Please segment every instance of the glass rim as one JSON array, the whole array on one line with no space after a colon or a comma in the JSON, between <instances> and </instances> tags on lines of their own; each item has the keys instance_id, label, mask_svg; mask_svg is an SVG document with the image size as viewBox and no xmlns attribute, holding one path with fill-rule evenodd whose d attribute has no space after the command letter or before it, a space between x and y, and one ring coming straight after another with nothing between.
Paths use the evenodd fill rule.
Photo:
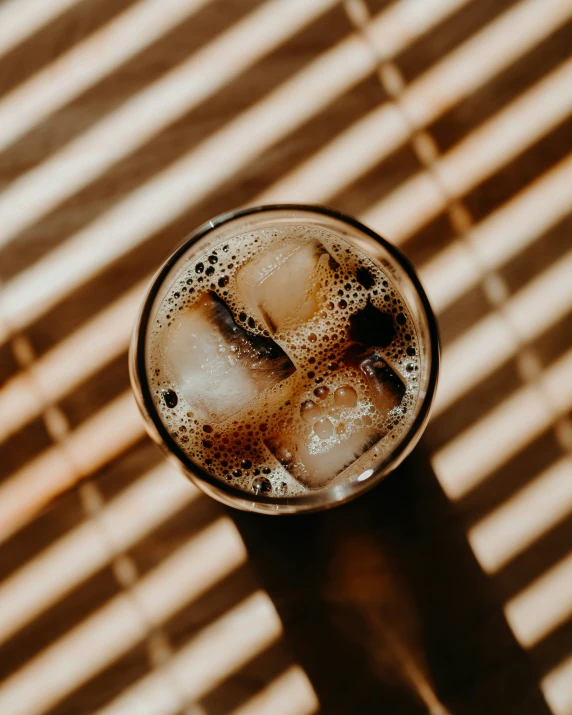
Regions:
<instances>
[{"instance_id":1,"label":"glass rim","mask_svg":"<svg viewBox=\"0 0 572 715\"><path fill-rule=\"evenodd\" d=\"M396 462L396 467L409 452L408 447L417 443L428 419L436 390L440 358L440 342L438 325L428 298L411 263L397 247L354 218L331 208L315 205L285 203L256 206L223 213L197 227L163 263L151 281L134 327L130 361L139 390L138 403L144 417L150 419L166 451L177 458L197 486L202 483L213 488L206 490L208 494L229 505L235 500L244 503L246 509L256 510L256 506L263 507L258 511L276 514L322 510L342 504L367 491L378 483L387 473L386 467ZM211 475L189 458L172 436L161 418L152 397L147 374L146 348L149 319L156 297L172 269L191 247L210 233L233 220L275 211L301 212L333 219L349 225L370 237L384 248L404 271L415 289L426 319L431 346L429 350L430 366L426 392L418 411L402 439L381 459L367 479L348 482L341 498L329 497L336 488L339 492L339 484L335 483L328 487L305 494L286 497L249 493ZM219 498L217 492L222 492L226 498Z\"/></svg>"}]
</instances>

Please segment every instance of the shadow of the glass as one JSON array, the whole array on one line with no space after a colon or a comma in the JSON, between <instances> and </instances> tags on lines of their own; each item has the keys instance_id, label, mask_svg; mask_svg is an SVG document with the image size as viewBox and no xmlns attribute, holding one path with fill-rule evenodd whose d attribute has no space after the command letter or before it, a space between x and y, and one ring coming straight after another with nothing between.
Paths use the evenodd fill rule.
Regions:
<instances>
[{"instance_id":1,"label":"shadow of the glass","mask_svg":"<svg viewBox=\"0 0 572 715\"><path fill-rule=\"evenodd\" d=\"M491 584L474 558L459 519L434 475L426 448L420 445L404 464L369 494L345 506L315 515L273 519L235 512L231 514L247 545L251 560L279 612L294 653L310 679L325 713L454 713L550 713L531 672L529 660L512 635Z\"/></svg>"}]
</instances>

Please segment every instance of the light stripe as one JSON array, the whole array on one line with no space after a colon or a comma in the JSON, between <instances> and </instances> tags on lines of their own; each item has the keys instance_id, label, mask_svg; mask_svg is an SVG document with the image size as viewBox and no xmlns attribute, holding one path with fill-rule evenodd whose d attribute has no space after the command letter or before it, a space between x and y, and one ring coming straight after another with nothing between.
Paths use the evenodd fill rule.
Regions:
<instances>
[{"instance_id":1,"label":"light stripe","mask_svg":"<svg viewBox=\"0 0 572 715\"><path fill-rule=\"evenodd\" d=\"M399 110L395 105L387 103L374 109L351 126L308 160L275 183L256 197L252 204L261 204L287 202L317 203L326 201L338 191L343 185L347 185L372 168L391 151L407 141L410 131Z\"/></svg>"},{"instance_id":2,"label":"light stripe","mask_svg":"<svg viewBox=\"0 0 572 715\"><path fill-rule=\"evenodd\" d=\"M173 220L285 135L292 131L373 70L377 61L360 37L352 35L324 54L253 107L243 113L163 172L156 176L6 286L4 296L6 319L14 330L41 315L81 283ZM0 228L7 239L13 230L7 211L19 222L24 214L31 218L31 206L39 207L43 201L51 205L50 191L75 191L93 177L93 171L76 170L74 162L87 162L94 167L105 160L106 151L121 151L138 137L148 116L164 119L168 97L163 99L151 88L145 92L149 108L138 102L128 121L121 120L123 129L109 127L93 144L89 143L79 151L68 146L69 158L52 175L48 162L37 169L44 174L30 186L28 177L23 177L7 191L12 192L20 185L26 190L25 200L7 192L0 201L4 219ZM210 75L196 66L192 78L200 77L201 83L191 83L194 88L205 85L214 92ZM434 22L445 17L448 5L437 0L426 1L434 10ZM399 42L412 43L416 35L400 32L392 46L395 52L405 48ZM221 46L213 60L224 58L225 66L233 64ZM167 92L180 104L181 89L178 85ZM243 43L250 47L260 45L249 40L254 35L250 29ZM383 12L375 21L381 25L385 22ZM292 0L287 1L288 14L291 14ZM275 8L276 2L264 7ZM185 76L185 88L190 84ZM86 141L84 136L76 141Z\"/></svg>"},{"instance_id":3,"label":"light stripe","mask_svg":"<svg viewBox=\"0 0 572 715\"><path fill-rule=\"evenodd\" d=\"M0 230L0 246L64 200L99 177L116 162L140 148L153 136L219 90L333 4L336 0L319 0L313 4L301 0L276 0L271 3L265 3L186 61L134 96L52 157L11 184L0 196L0 211L6 218Z\"/></svg>"},{"instance_id":4,"label":"light stripe","mask_svg":"<svg viewBox=\"0 0 572 715\"><path fill-rule=\"evenodd\" d=\"M284 135L293 130L372 69L372 59L367 49L359 38L352 36L322 56L303 71L271 93L257 104L234 119L218 132L132 193L110 210L11 282L4 289L5 315L14 328L27 319L41 315L55 303L110 262L120 257L146 239L150 234L163 228L192 205L198 202Z\"/></svg>"},{"instance_id":5,"label":"light stripe","mask_svg":"<svg viewBox=\"0 0 572 715\"><path fill-rule=\"evenodd\" d=\"M142 419L136 407L132 393L128 391L108 404L63 440L31 460L17 472L6 478L0 486L0 542L6 539L56 496L68 489L84 477L94 472L116 457L143 436L144 430Z\"/></svg>"},{"instance_id":6,"label":"light stripe","mask_svg":"<svg viewBox=\"0 0 572 715\"><path fill-rule=\"evenodd\" d=\"M572 599L570 595L572 591L572 554L545 573L506 604L505 611L507 619L515 636L521 645L527 649L531 648L539 642L572 614Z\"/></svg>"},{"instance_id":7,"label":"light stripe","mask_svg":"<svg viewBox=\"0 0 572 715\"><path fill-rule=\"evenodd\" d=\"M420 37L427 33L430 29L464 6L468 4L469 0L400 0L400 2L390 5L385 11L374 16L368 26L369 37L382 49L385 57L392 57L404 47L411 43L416 37Z\"/></svg>"},{"instance_id":8,"label":"light stripe","mask_svg":"<svg viewBox=\"0 0 572 715\"><path fill-rule=\"evenodd\" d=\"M164 76L146 87L42 164L14 181L0 196L0 212L6 217L0 228L0 245L8 241L64 200L99 177L116 162L143 146L149 139L204 100L211 96L333 4L337 0L319 0L310 4L303 0L275 0L271 3L265 3Z\"/></svg>"},{"instance_id":9,"label":"light stripe","mask_svg":"<svg viewBox=\"0 0 572 715\"><path fill-rule=\"evenodd\" d=\"M488 315L450 344L443 352L441 377L433 413L436 417L510 358L516 356L522 344L533 340L548 330L572 310L572 251L548 269L537 276L503 305L502 312L498 310Z\"/></svg>"},{"instance_id":10,"label":"light stripe","mask_svg":"<svg viewBox=\"0 0 572 715\"><path fill-rule=\"evenodd\" d=\"M435 169L440 180L446 188L450 196L460 197L469 189L500 168L569 116L572 110L572 58L554 70L550 74L495 116L493 122L487 123L472 133L454 149L453 153L436 164Z\"/></svg>"},{"instance_id":11,"label":"light stripe","mask_svg":"<svg viewBox=\"0 0 572 715\"><path fill-rule=\"evenodd\" d=\"M4 614L0 624L0 644L63 597L79 584L112 560L115 555L127 550L164 521L198 497L199 491L168 465L163 463L137 480L101 509L95 519L85 521L33 558L0 585L0 611Z\"/></svg>"},{"instance_id":12,"label":"light stripe","mask_svg":"<svg viewBox=\"0 0 572 715\"><path fill-rule=\"evenodd\" d=\"M540 474L531 482L517 492L506 502L485 517L469 530L468 538L480 564L489 573L495 573L537 540L553 526L572 514L572 458L565 457Z\"/></svg>"},{"instance_id":13,"label":"light stripe","mask_svg":"<svg viewBox=\"0 0 572 715\"><path fill-rule=\"evenodd\" d=\"M145 279L80 327L68 337L59 342L54 348L31 364L26 372L20 372L6 383L0 392L0 441L5 440L25 424L42 414L50 404L55 403L127 349L136 316L149 279Z\"/></svg>"},{"instance_id":14,"label":"light stripe","mask_svg":"<svg viewBox=\"0 0 572 715\"><path fill-rule=\"evenodd\" d=\"M568 0L524 0L510 8L457 48L451 52L407 87L401 98L402 107L413 126L419 128L427 125L496 75L501 69L510 65L521 57L532 47L540 42L572 16L572 9Z\"/></svg>"},{"instance_id":15,"label":"light stripe","mask_svg":"<svg viewBox=\"0 0 572 715\"><path fill-rule=\"evenodd\" d=\"M484 276L483 269L465 240L467 234L454 240L452 244L438 252L427 262L418 269L419 276L431 302L433 309L438 315L444 311L458 299L482 281Z\"/></svg>"},{"instance_id":16,"label":"light stripe","mask_svg":"<svg viewBox=\"0 0 572 715\"><path fill-rule=\"evenodd\" d=\"M447 496L453 500L459 499L489 476L494 470L498 469L552 424L558 416L547 404L546 395L558 400L557 408L562 412L572 408L572 350L569 351L544 373L542 379L542 389L535 386L525 386L510 396L472 426L460 434L433 455L432 462L436 474Z\"/></svg>"},{"instance_id":17,"label":"light stripe","mask_svg":"<svg viewBox=\"0 0 572 715\"><path fill-rule=\"evenodd\" d=\"M20 85L0 101L0 152L24 135L37 124L104 78L125 62L197 11L212 0L140 0L108 23Z\"/></svg>"},{"instance_id":18,"label":"light stripe","mask_svg":"<svg viewBox=\"0 0 572 715\"><path fill-rule=\"evenodd\" d=\"M545 676L541 682L541 687L547 702L553 714L554 715L570 715L572 712L572 654Z\"/></svg>"},{"instance_id":19,"label":"light stripe","mask_svg":"<svg viewBox=\"0 0 572 715\"><path fill-rule=\"evenodd\" d=\"M0 8L0 57L6 54L29 37L63 13L78 4L81 0L6 0Z\"/></svg>"},{"instance_id":20,"label":"light stripe","mask_svg":"<svg viewBox=\"0 0 572 715\"><path fill-rule=\"evenodd\" d=\"M504 309L506 317L522 342L528 341L536 337L549 326L554 324L572 310L572 249L548 269L538 275L531 281L513 299L508 301Z\"/></svg>"},{"instance_id":21,"label":"light stripe","mask_svg":"<svg viewBox=\"0 0 572 715\"><path fill-rule=\"evenodd\" d=\"M525 0L508 10L406 87L400 99L401 107L388 103L371 111L300 166L293 170L257 197L254 203L293 202L307 202L325 203L338 192L369 170L402 145L410 136L412 123L418 128L425 127L548 36L553 30L572 16L572 4L567 0ZM394 4L395 11L406 8L404 2ZM414 22L412 13L401 22Z\"/></svg>"},{"instance_id":22,"label":"light stripe","mask_svg":"<svg viewBox=\"0 0 572 715\"><path fill-rule=\"evenodd\" d=\"M213 689L231 674L239 670L241 666L273 644L279 637L282 631L281 623L272 602L265 593L258 591L243 601L212 624L206 627L185 646L162 668L156 670L129 688L108 706L98 711L99 715L174 715L180 711L180 705L164 686L165 675L176 681L180 691L187 700L192 702Z\"/></svg>"},{"instance_id":23,"label":"light stripe","mask_svg":"<svg viewBox=\"0 0 572 715\"><path fill-rule=\"evenodd\" d=\"M241 539L231 520L225 517L218 520L198 534L142 579L129 591L116 596L70 631L54 642L5 681L0 691L0 713L16 713L25 702L27 715L33 715L50 709L68 693L88 680L129 650L148 635L151 628L162 623L202 594L243 563L247 555Z\"/></svg>"},{"instance_id":24,"label":"light stripe","mask_svg":"<svg viewBox=\"0 0 572 715\"><path fill-rule=\"evenodd\" d=\"M444 210L449 200L463 196L529 147L561 122L572 111L572 59L561 65L464 139L436 162L432 168L438 178L438 183L431 172L426 171L416 175L383 200L366 211L361 220L393 241L400 244Z\"/></svg>"},{"instance_id":25,"label":"light stripe","mask_svg":"<svg viewBox=\"0 0 572 715\"><path fill-rule=\"evenodd\" d=\"M491 215L490 219L477 226L469 235L470 241L480 258L490 270L506 262L531 243L535 237L547 231L569 214L572 206L572 152L528 187L500 210ZM496 241L491 237L496 233ZM498 241L498 236L502 236L502 241Z\"/></svg>"},{"instance_id":26,"label":"light stripe","mask_svg":"<svg viewBox=\"0 0 572 715\"><path fill-rule=\"evenodd\" d=\"M231 715L291 715L311 715L319 710L319 702L310 682L302 669L298 666L292 666L276 678L260 692L251 698L237 709L232 711Z\"/></svg>"},{"instance_id":27,"label":"light stripe","mask_svg":"<svg viewBox=\"0 0 572 715\"><path fill-rule=\"evenodd\" d=\"M572 153L470 230L464 237L468 244L457 241L419 269L422 280L436 312L443 311L482 280L483 273L482 269L493 270L503 265L549 230L570 213L572 202Z\"/></svg>"},{"instance_id":28,"label":"light stripe","mask_svg":"<svg viewBox=\"0 0 572 715\"><path fill-rule=\"evenodd\" d=\"M460 336L443 351L439 385L433 412L434 419L507 361L512 356L517 354L519 345L499 311L493 311Z\"/></svg>"}]
</instances>

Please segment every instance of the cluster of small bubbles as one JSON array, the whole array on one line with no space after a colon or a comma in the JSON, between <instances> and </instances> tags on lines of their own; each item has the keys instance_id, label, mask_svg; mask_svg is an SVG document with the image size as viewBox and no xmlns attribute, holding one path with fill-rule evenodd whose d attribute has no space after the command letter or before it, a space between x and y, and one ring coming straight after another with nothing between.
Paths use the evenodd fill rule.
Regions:
<instances>
[{"instance_id":1,"label":"cluster of small bubbles","mask_svg":"<svg viewBox=\"0 0 572 715\"><path fill-rule=\"evenodd\" d=\"M220 480L257 495L290 496L306 492L308 488L294 478L288 468L294 457L285 446L284 453L272 453L267 446L268 439L277 434L302 435L311 451L328 449L357 430L371 430L397 438L403 425L415 406L420 372L419 352L414 324L402 297L384 272L356 250L344 247L338 238L322 229L289 226L244 234L216 246L191 260L166 295L152 330L149 374L156 406L172 437L195 463ZM219 423L199 418L192 412L171 376L160 349L153 349L160 341L165 328L171 325L181 310L191 310L210 289L229 307L237 325L253 335L272 337L297 366L283 391L273 389L232 418ZM330 256L329 262L319 262L315 272L315 284L318 312L305 323L274 334L251 310L237 290L235 279L238 272L264 246L273 247L277 241L318 239ZM392 317L395 335L381 353L407 386L400 406L384 416L375 407L364 374L345 358L353 342L348 329L350 318L369 305ZM371 455L377 456L379 450L370 450Z\"/></svg>"}]
</instances>

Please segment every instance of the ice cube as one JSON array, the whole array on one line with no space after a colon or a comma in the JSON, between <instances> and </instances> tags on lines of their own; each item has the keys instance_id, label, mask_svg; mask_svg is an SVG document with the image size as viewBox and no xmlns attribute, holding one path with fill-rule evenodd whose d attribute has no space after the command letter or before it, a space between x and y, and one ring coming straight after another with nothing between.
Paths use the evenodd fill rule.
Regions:
<instances>
[{"instance_id":1,"label":"ice cube","mask_svg":"<svg viewBox=\"0 0 572 715\"><path fill-rule=\"evenodd\" d=\"M179 312L165 332L163 347L165 361L170 367L175 383L181 394L199 417L217 422L225 420L245 407L259 394L292 374L295 369L291 361L281 348L270 338L252 335L236 324L228 307L213 293L206 293L197 304L190 309Z\"/></svg>"},{"instance_id":2,"label":"ice cube","mask_svg":"<svg viewBox=\"0 0 572 715\"><path fill-rule=\"evenodd\" d=\"M357 358L357 366L364 375L368 384L371 396L377 409L382 415L386 415L392 409L400 405L406 390L405 384L399 376L376 350L371 350Z\"/></svg>"},{"instance_id":3,"label":"ice cube","mask_svg":"<svg viewBox=\"0 0 572 715\"><path fill-rule=\"evenodd\" d=\"M311 453L302 436L284 435L273 436L266 440L266 445L278 460L294 478L309 488L319 488L331 481L352 464L383 436L374 427L353 433L341 441L337 442L328 449L324 449L318 453Z\"/></svg>"},{"instance_id":4,"label":"ice cube","mask_svg":"<svg viewBox=\"0 0 572 715\"><path fill-rule=\"evenodd\" d=\"M254 258L241 268L237 275L237 288L247 308L266 324L271 333L280 330L286 325L294 327L310 319L318 309L316 287L313 278L319 259L329 260L329 256L317 241L299 241L291 240L274 249L265 252Z\"/></svg>"}]
</instances>

